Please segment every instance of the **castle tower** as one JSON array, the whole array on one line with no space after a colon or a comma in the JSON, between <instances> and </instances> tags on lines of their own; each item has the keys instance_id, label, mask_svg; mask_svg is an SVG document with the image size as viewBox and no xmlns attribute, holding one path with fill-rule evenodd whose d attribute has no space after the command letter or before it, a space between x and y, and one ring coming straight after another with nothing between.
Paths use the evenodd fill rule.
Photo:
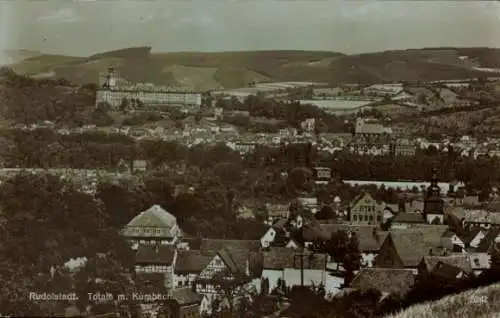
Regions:
<instances>
[{"instance_id":1,"label":"castle tower","mask_svg":"<svg viewBox=\"0 0 500 318\"><path fill-rule=\"evenodd\" d=\"M114 88L116 85L116 78L115 74L114 69L113 67L109 67L108 70L108 72L106 76L106 84L108 88Z\"/></svg>"},{"instance_id":2,"label":"castle tower","mask_svg":"<svg viewBox=\"0 0 500 318\"><path fill-rule=\"evenodd\" d=\"M425 199L424 204L424 209L423 213L425 218L429 224L443 224L444 220L444 202L441 196L441 190L438 184L437 169L433 167L432 172L431 183L427 190Z\"/></svg>"}]
</instances>

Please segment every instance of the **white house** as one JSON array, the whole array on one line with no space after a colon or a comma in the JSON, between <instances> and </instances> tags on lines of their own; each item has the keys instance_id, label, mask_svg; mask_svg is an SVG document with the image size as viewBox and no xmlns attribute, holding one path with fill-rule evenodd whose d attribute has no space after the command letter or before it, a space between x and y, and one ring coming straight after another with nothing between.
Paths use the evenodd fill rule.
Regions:
<instances>
[{"instance_id":1,"label":"white house","mask_svg":"<svg viewBox=\"0 0 500 318\"><path fill-rule=\"evenodd\" d=\"M447 231L449 232L444 233L441 239L442 244L443 248L446 248L447 250L454 251L463 251L464 248L465 250L466 244L459 236L454 233L450 231Z\"/></svg>"},{"instance_id":2,"label":"white house","mask_svg":"<svg viewBox=\"0 0 500 318\"><path fill-rule=\"evenodd\" d=\"M301 281L301 257L303 264L304 285L313 285L317 286L321 284L325 285L326 281L326 265L327 259L326 254L315 254L305 251L303 256L300 251L291 248L273 247L268 250L263 252L263 268L261 277L269 280L269 290L272 291L277 285L279 279L283 280L288 288L289 287L300 285Z\"/></svg>"},{"instance_id":3,"label":"white house","mask_svg":"<svg viewBox=\"0 0 500 318\"><path fill-rule=\"evenodd\" d=\"M182 234L174 216L162 208L158 205L154 205L147 210L142 212L133 218L123 229L121 233L131 244L133 249L137 249L138 244L158 244L175 245Z\"/></svg>"},{"instance_id":4,"label":"white house","mask_svg":"<svg viewBox=\"0 0 500 318\"><path fill-rule=\"evenodd\" d=\"M469 257L470 257L471 265L473 272L476 276L480 274L485 270L489 269L490 267L490 260L491 256L488 253L484 252L471 252L473 253L468 253Z\"/></svg>"}]
</instances>

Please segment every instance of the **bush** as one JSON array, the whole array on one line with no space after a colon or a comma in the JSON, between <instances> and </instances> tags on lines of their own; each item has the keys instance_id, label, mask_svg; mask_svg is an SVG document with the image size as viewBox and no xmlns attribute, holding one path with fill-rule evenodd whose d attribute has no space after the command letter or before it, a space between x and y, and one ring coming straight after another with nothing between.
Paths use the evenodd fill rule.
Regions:
<instances>
[{"instance_id":1,"label":"bush","mask_svg":"<svg viewBox=\"0 0 500 318\"><path fill-rule=\"evenodd\" d=\"M143 125L148 123L155 122L162 120L164 118L160 115L155 113L148 112L146 113L141 113L133 115L128 117L123 120L122 124L126 126L136 126Z\"/></svg>"}]
</instances>

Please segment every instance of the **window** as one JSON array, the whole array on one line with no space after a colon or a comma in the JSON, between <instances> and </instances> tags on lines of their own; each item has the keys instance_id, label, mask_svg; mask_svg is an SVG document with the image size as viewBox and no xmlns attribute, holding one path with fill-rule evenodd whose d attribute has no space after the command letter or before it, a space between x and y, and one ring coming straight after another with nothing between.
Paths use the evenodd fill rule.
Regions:
<instances>
[{"instance_id":1,"label":"window","mask_svg":"<svg viewBox=\"0 0 500 318\"><path fill-rule=\"evenodd\" d=\"M369 221L372 222L373 221L373 217L371 214L369 217Z\"/></svg>"},{"instance_id":2,"label":"window","mask_svg":"<svg viewBox=\"0 0 500 318\"><path fill-rule=\"evenodd\" d=\"M357 221L357 215L353 215L353 220L356 221Z\"/></svg>"},{"instance_id":3,"label":"window","mask_svg":"<svg viewBox=\"0 0 500 318\"><path fill-rule=\"evenodd\" d=\"M159 236L160 234L161 236L161 229L155 229L155 235Z\"/></svg>"},{"instance_id":4,"label":"window","mask_svg":"<svg viewBox=\"0 0 500 318\"><path fill-rule=\"evenodd\" d=\"M377 217L377 222L381 222L381 217L379 214Z\"/></svg>"}]
</instances>

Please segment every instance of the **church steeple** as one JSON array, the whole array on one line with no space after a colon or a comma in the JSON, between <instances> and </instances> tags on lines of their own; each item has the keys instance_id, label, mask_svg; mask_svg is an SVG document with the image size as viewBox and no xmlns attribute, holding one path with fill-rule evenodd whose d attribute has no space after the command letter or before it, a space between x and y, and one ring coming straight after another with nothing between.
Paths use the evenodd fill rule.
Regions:
<instances>
[{"instance_id":1,"label":"church steeple","mask_svg":"<svg viewBox=\"0 0 500 318\"><path fill-rule=\"evenodd\" d=\"M427 198L436 197L440 197L441 195L441 190L438 184L437 169L434 167L432 170L431 182L430 185L427 190Z\"/></svg>"},{"instance_id":2,"label":"church steeple","mask_svg":"<svg viewBox=\"0 0 500 318\"><path fill-rule=\"evenodd\" d=\"M423 213L425 217L429 223L434 223L437 218L440 224L444 223L443 222L444 212L444 202L441 196L441 190L438 184L437 169L433 167L430 185L427 189L427 191L424 203L424 209Z\"/></svg>"}]
</instances>

